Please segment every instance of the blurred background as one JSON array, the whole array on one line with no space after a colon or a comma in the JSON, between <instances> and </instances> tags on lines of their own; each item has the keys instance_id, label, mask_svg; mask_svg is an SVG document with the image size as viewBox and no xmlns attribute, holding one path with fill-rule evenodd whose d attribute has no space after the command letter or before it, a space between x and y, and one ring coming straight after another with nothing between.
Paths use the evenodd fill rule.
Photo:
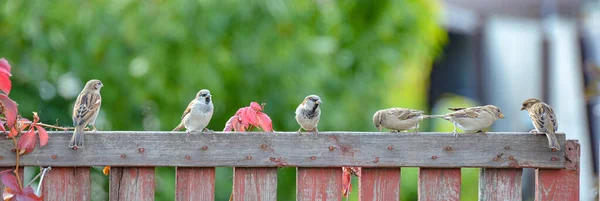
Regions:
<instances>
[{"instance_id":1,"label":"blurred background","mask_svg":"<svg viewBox=\"0 0 600 201\"><path fill-rule=\"evenodd\" d=\"M581 144L581 200L593 200L597 187L598 140L600 135L600 1L596 0L462 0L422 1L418 0L346 1L318 0L312 1L256 0L243 1L183 0L166 1L98 0L87 1L61 0L48 1L38 0L26 1L0 0L0 56L12 63L13 87L11 98L18 102L21 115L30 118L32 111L38 111L44 123L72 126L70 115L76 97L87 80L95 78L103 81L103 106L97 122L98 130L171 130L179 123L182 112L199 89L209 88L214 98L215 112L208 129L222 130L226 121L238 108L246 106L252 101L267 103L265 111L273 120L274 129L278 131L296 131L298 127L294 119L294 109L307 94L318 94L323 100L323 117L319 126L320 131L377 131L370 123L375 110L391 107L413 108L436 114L446 113L447 106L499 105L507 118L496 122L490 131L528 131L533 128L526 112L519 111L522 101L530 97L537 97L552 105L558 117L559 132L565 132L568 139L578 139ZM174 200L174 168L157 168L156 200ZM295 200L295 168L279 168L278 200ZM463 168L462 200L477 200L479 169ZM402 200L417 200L417 168L402 168ZM228 200L231 190L232 168L217 168L216 200ZM99 166L92 173L93 185L92 200L108 200L108 183ZM524 200L533 200L533 171L527 169L524 174ZM425 121L422 131L452 131L451 124L441 121ZM30 179L36 174L37 168L27 168L25 178ZM357 178L350 200L357 200Z\"/></svg>"}]
</instances>

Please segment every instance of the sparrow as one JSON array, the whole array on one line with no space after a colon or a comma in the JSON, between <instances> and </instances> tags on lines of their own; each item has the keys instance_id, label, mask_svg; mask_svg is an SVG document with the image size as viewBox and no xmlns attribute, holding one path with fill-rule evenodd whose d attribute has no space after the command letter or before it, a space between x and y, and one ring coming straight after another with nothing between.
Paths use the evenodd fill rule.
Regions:
<instances>
[{"instance_id":1,"label":"sparrow","mask_svg":"<svg viewBox=\"0 0 600 201\"><path fill-rule=\"evenodd\" d=\"M439 117L452 122L454 126L454 131L453 129L454 136L458 136L457 127L458 127L465 131L465 133L477 133L481 132L486 134L483 129L487 128L500 118L505 118L501 111L497 106L491 105L487 105L483 106L479 106L466 108L447 108L450 110L455 111L444 115L432 115L428 118L434 118Z\"/></svg>"},{"instance_id":2,"label":"sparrow","mask_svg":"<svg viewBox=\"0 0 600 201\"><path fill-rule=\"evenodd\" d=\"M197 93L195 98L189 104L183 113L180 124L172 131L180 130L185 127L187 132L200 131L207 131L206 127L209 123L212 117L214 108L212 103L210 91L206 89L202 89Z\"/></svg>"},{"instance_id":3,"label":"sparrow","mask_svg":"<svg viewBox=\"0 0 600 201\"><path fill-rule=\"evenodd\" d=\"M69 143L69 147L76 149L84 146L84 130L89 123L93 128L93 132L97 131L95 125L95 121L98 115L100 109L101 103L101 99L100 90L103 86L102 81L95 79L93 79L88 81L83 89L76 99L72 116L73 122L75 129L71 139Z\"/></svg>"},{"instance_id":4,"label":"sparrow","mask_svg":"<svg viewBox=\"0 0 600 201\"><path fill-rule=\"evenodd\" d=\"M302 129L306 130L308 132L314 132L316 135L318 132L317 126L319 122L321 113L320 109L321 101L320 97L316 95L308 95L303 101L297 108L295 112L296 115L295 118L301 128L298 131L298 133L301 133Z\"/></svg>"},{"instance_id":5,"label":"sparrow","mask_svg":"<svg viewBox=\"0 0 600 201\"><path fill-rule=\"evenodd\" d=\"M424 118L423 111L403 108L390 108L388 109L380 110L375 113L373 117L373 123L376 128L381 132L382 128L386 128L394 132L404 131L414 129L414 133L416 134L419 128L419 124Z\"/></svg>"},{"instance_id":6,"label":"sparrow","mask_svg":"<svg viewBox=\"0 0 600 201\"><path fill-rule=\"evenodd\" d=\"M557 122L556 117L551 107L547 104L535 98L531 98L524 101L522 105L521 111L526 110L531 118L532 124L536 128L529 132L536 133L545 133L548 139L549 143L549 147L553 149L560 150L560 145L556 136L557 126Z\"/></svg>"}]
</instances>

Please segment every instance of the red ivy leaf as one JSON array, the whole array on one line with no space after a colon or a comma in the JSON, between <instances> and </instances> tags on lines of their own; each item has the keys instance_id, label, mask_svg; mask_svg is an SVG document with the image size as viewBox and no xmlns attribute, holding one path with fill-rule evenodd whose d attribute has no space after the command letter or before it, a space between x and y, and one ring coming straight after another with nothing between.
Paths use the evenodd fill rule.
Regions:
<instances>
[{"instance_id":1,"label":"red ivy leaf","mask_svg":"<svg viewBox=\"0 0 600 201\"><path fill-rule=\"evenodd\" d=\"M12 127L10 131L7 136L7 138L13 137L17 136L19 132L17 130L15 127Z\"/></svg>"},{"instance_id":2,"label":"red ivy leaf","mask_svg":"<svg viewBox=\"0 0 600 201\"><path fill-rule=\"evenodd\" d=\"M15 176L12 172L6 172L1 175L1 179L2 183L3 184L7 187L5 188L12 190L12 192L17 193L17 194L20 193L20 189L18 183L18 182ZM6 192L6 189L5 190Z\"/></svg>"},{"instance_id":3,"label":"red ivy leaf","mask_svg":"<svg viewBox=\"0 0 600 201\"><path fill-rule=\"evenodd\" d=\"M246 125L245 127L242 119L238 116L236 116L236 120L233 123L233 127L234 131L239 132L245 132L246 130Z\"/></svg>"},{"instance_id":4,"label":"red ivy leaf","mask_svg":"<svg viewBox=\"0 0 600 201\"><path fill-rule=\"evenodd\" d=\"M4 126L4 121L0 120L0 130L4 132L6 132L6 130Z\"/></svg>"},{"instance_id":5,"label":"red ivy leaf","mask_svg":"<svg viewBox=\"0 0 600 201\"><path fill-rule=\"evenodd\" d=\"M258 119L261 129L267 132L271 132L273 131L272 126L272 122L270 118L267 114L260 112L258 112L257 117L258 115Z\"/></svg>"},{"instance_id":6,"label":"red ivy leaf","mask_svg":"<svg viewBox=\"0 0 600 201\"><path fill-rule=\"evenodd\" d=\"M38 197L31 186L27 186L29 187L24 188L22 193L17 195L17 201L41 201L43 200L42 197Z\"/></svg>"},{"instance_id":7,"label":"red ivy leaf","mask_svg":"<svg viewBox=\"0 0 600 201\"><path fill-rule=\"evenodd\" d=\"M237 121L237 116L233 115L235 116L232 117L227 121L224 129L223 132L228 132L233 130L233 122L236 121Z\"/></svg>"},{"instance_id":8,"label":"red ivy leaf","mask_svg":"<svg viewBox=\"0 0 600 201\"><path fill-rule=\"evenodd\" d=\"M38 132L39 137L40 141L40 147L47 145L49 138L47 131L41 126L36 126L36 129Z\"/></svg>"},{"instance_id":9,"label":"red ivy leaf","mask_svg":"<svg viewBox=\"0 0 600 201\"><path fill-rule=\"evenodd\" d=\"M29 130L24 134L20 137L17 143L17 149L19 150L18 153L21 154L25 154L29 153L33 151L37 142L37 138L35 138L35 133L32 127L30 130Z\"/></svg>"},{"instance_id":10,"label":"red ivy leaf","mask_svg":"<svg viewBox=\"0 0 600 201\"><path fill-rule=\"evenodd\" d=\"M2 106L2 111L6 117L7 119L8 127L12 127L15 123L17 118L17 103L12 100L5 94L0 94L0 103Z\"/></svg>"},{"instance_id":11,"label":"red ivy leaf","mask_svg":"<svg viewBox=\"0 0 600 201\"><path fill-rule=\"evenodd\" d=\"M351 178L351 171L349 167L342 167L343 172L342 177L342 192L344 197L348 197L348 196L352 189Z\"/></svg>"},{"instance_id":12,"label":"red ivy leaf","mask_svg":"<svg viewBox=\"0 0 600 201\"><path fill-rule=\"evenodd\" d=\"M5 187L3 191L3 200L6 201L16 201L17 198L15 196L16 192L14 192L14 190L7 187Z\"/></svg>"},{"instance_id":13,"label":"red ivy leaf","mask_svg":"<svg viewBox=\"0 0 600 201\"><path fill-rule=\"evenodd\" d=\"M257 127L259 126L259 123L257 117L257 112L254 110L248 107L245 107L242 113L242 119L249 123L247 124L253 125Z\"/></svg>"},{"instance_id":14,"label":"red ivy leaf","mask_svg":"<svg viewBox=\"0 0 600 201\"><path fill-rule=\"evenodd\" d=\"M0 61L0 90L4 92L7 96L10 93L12 85L11 86L11 82L9 78L11 75L10 73L11 67L7 60L3 58L1 58Z\"/></svg>"},{"instance_id":15,"label":"red ivy leaf","mask_svg":"<svg viewBox=\"0 0 600 201\"><path fill-rule=\"evenodd\" d=\"M262 111L262 107L256 102L251 102L250 106L254 111L258 111L256 112Z\"/></svg>"}]
</instances>

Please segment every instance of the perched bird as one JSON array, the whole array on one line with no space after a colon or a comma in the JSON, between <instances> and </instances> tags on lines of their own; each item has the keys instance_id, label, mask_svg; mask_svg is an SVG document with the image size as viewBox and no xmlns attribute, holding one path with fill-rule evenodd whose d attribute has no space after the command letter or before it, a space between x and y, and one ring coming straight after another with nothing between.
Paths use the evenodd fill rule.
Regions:
<instances>
[{"instance_id":1,"label":"perched bird","mask_svg":"<svg viewBox=\"0 0 600 201\"><path fill-rule=\"evenodd\" d=\"M438 117L449 121L453 123L454 127L454 135L457 136L458 135L456 127L458 127L465 131L465 133L470 133L481 132L485 133L483 129L487 128L493 124L496 120L500 118L504 118L504 116L498 107L493 105L487 105L483 106L479 106L467 108L447 108L450 110L455 111L444 115L433 115L428 117L433 118Z\"/></svg>"},{"instance_id":2,"label":"perched bird","mask_svg":"<svg viewBox=\"0 0 600 201\"><path fill-rule=\"evenodd\" d=\"M83 133L88 124L92 126L94 132L97 130L95 126L95 121L98 115L100 109L101 103L101 99L100 90L103 86L102 82L96 79L92 79L87 82L84 88L79 95L75 103L73 112L72 116L73 122L75 129L69 144L69 148L76 148L84 146L84 138Z\"/></svg>"},{"instance_id":3,"label":"perched bird","mask_svg":"<svg viewBox=\"0 0 600 201\"><path fill-rule=\"evenodd\" d=\"M549 143L549 147L553 149L560 150L560 145L556 136L557 126L557 122L556 117L551 107L547 104L539 100L534 98L526 99L522 104L521 111L527 110L532 121L532 125L536 128L530 132L535 133L546 133Z\"/></svg>"},{"instance_id":4,"label":"perched bird","mask_svg":"<svg viewBox=\"0 0 600 201\"><path fill-rule=\"evenodd\" d=\"M202 131L209 130L205 128L209 123L212 117L214 108L212 103L210 91L206 89L201 89L197 94L195 98L189 104L183 113L181 120L181 122L173 131L180 130L185 127L187 132Z\"/></svg>"},{"instance_id":5,"label":"perched bird","mask_svg":"<svg viewBox=\"0 0 600 201\"><path fill-rule=\"evenodd\" d=\"M373 117L373 123L376 128L381 132L382 128L386 128L394 132L404 131L414 129L414 133L417 133L419 128L419 123L423 120L425 116L423 111L403 108L390 108L388 109L380 110L375 113Z\"/></svg>"},{"instance_id":6,"label":"perched bird","mask_svg":"<svg viewBox=\"0 0 600 201\"><path fill-rule=\"evenodd\" d=\"M321 113L320 110L321 100L319 96L315 95L308 95L304 100L297 108L295 112L296 116L295 115L296 120L301 127L298 131L299 134L303 129L309 132L319 133L318 132L317 126L319 122Z\"/></svg>"}]
</instances>

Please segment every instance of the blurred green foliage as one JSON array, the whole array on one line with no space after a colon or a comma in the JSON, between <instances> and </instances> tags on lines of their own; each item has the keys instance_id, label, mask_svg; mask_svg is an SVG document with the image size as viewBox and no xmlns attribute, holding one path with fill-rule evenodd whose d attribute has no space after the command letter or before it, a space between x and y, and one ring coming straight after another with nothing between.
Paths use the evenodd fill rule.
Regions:
<instances>
[{"instance_id":1,"label":"blurred green foliage","mask_svg":"<svg viewBox=\"0 0 600 201\"><path fill-rule=\"evenodd\" d=\"M42 0L21 1L7 0L0 2L0 57L6 57L13 66L13 90L10 96L19 103L20 111L25 117L30 117L30 111L38 111L43 122L67 126L71 125L70 115L75 97L86 81L93 78L102 80L105 86L102 90L103 101L102 110L97 124L100 130L170 130L178 124L182 112L198 90L205 88L210 89L214 98L215 112L209 128L221 131L226 121L238 108L246 106L252 101L267 103L265 111L272 119L276 131L295 131L298 127L293 116L295 108L307 94L318 94L323 100L323 116L318 130L376 131L371 124L372 114L379 109L389 107L408 107L426 110L427 84L432 62L446 40L446 34L439 24L439 6L437 1L416 0L350 1L319 0L315 1L253 0L245 1L178 0L170 1L95 0L87 1L65 0L46 1ZM174 196L174 168L157 168L157 200L172 200ZM295 200L295 168L280 168L278 200ZM217 173L217 200L228 200L231 189L231 168L218 168ZM403 170L402 200L416 200L416 168ZM108 185L99 168L93 168L93 200L107 200ZM355 184L352 200L357 196Z\"/></svg>"}]
</instances>

